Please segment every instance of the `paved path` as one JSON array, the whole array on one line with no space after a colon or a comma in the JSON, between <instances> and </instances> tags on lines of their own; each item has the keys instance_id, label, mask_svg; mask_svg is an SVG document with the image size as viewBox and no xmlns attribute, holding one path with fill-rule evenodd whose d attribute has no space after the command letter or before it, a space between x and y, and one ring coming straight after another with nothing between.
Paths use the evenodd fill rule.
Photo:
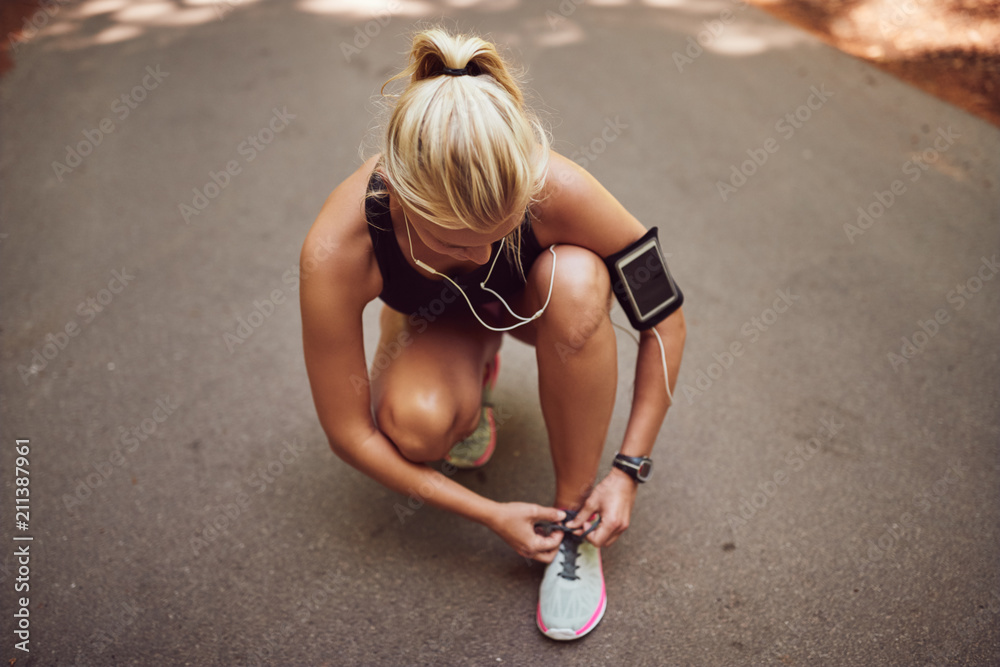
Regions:
<instances>
[{"instance_id":1,"label":"paved path","mask_svg":"<svg viewBox=\"0 0 1000 667\"><path fill-rule=\"evenodd\" d=\"M3 305L0 419L5 507L13 506L15 438L30 438L30 526L18 532L6 513L0 592L5 611L17 608L15 535L30 535L30 655L14 648L13 618L2 615L3 659L31 665L178 664L577 664L694 665L995 664L1000 660L998 583L1000 348L1000 131L750 8L694 1L591 7L574 3L396 1L393 18L375 16L384 4L314 0L203 4L90 2L58 8L43 30L17 46L17 66L0 80L0 293ZM538 634L532 616L542 567L525 563L487 530L425 506L400 521L395 506L408 503L339 462L324 443L303 369L295 275L301 241L328 192L357 165L378 85L399 65L413 21L437 17L447 8L449 23L490 33L526 63L560 150L580 160L647 225L658 225L687 298L689 337L677 398L656 448L656 480L642 488L631 531L604 555L610 604L603 624L579 644L556 644ZM508 341L498 391L504 421L496 460L459 481L493 498L549 501L552 480L530 349ZM621 336L618 403L604 457L609 464L627 417L635 344ZM364 313L372 350L376 307Z\"/></svg>"}]
</instances>

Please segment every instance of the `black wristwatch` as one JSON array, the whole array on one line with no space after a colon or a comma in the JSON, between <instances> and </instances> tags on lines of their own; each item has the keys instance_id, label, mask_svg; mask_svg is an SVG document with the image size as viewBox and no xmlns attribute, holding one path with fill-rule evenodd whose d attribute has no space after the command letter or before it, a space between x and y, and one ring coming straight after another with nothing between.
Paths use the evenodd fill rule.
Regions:
<instances>
[{"instance_id":1,"label":"black wristwatch","mask_svg":"<svg viewBox=\"0 0 1000 667\"><path fill-rule=\"evenodd\" d=\"M652 469L652 460L647 457L631 457L618 453L613 462L613 466L626 473L635 481L639 483L644 483L649 479Z\"/></svg>"}]
</instances>

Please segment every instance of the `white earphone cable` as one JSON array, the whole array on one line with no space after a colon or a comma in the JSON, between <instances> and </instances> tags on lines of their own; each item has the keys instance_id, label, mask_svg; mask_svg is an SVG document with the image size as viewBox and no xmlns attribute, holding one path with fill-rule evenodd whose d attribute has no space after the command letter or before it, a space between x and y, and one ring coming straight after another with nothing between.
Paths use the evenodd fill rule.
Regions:
<instances>
[{"instance_id":1,"label":"white earphone cable","mask_svg":"<svg viewBox=\"0 0 1000 667\"><path fill-rule=\"evenodd\" d=\"M660 335L655 326L651 328L655 336L659 346L663 367L666 391L668 396L669 401L668 406L672 406L673 400L669 382L669 377L665 354L665 349Z\"/></svg>"},{"instance_id":2,"label":"white earphone cable","mask_svg":"<svg viewBox=\"0 0 1000 667\"><path fill-rule=\"evenodd\" d=\"M669 382L669 373L668 373L664 347L661 336L654 326L651 329L656 337L660 351L660 355L664 373L665 382L665 386L669 401L668 406L672 406L673 400ZM640 339L628 329L611 320L612 325L617 328L626 333L637 345L641 345Z\"/></svg>"},{"instance_id":3,"label":"white earphone cable","mask_svg":"<svg viewBox=\"0 0 1000 667\"><path fill-rule=\"evenodd\" d=\"M553 257L549 288L546 300L540 309L533 315L527 318L515 314L505 300L495 291L486 287L485 283L489 278L503 248L504 239L493 260L485 280L479 285L482 289L496 296L510 314L517 319L522 321L507 327L498 328L485 323L478 315L469 298L457 283L448 276L436 270L415 257L412 245L412 238L410 233L408 219L403 208L404 224L406 229L411 257L418 266L435 275L442 277L454 286L465 299L474 317L486 328L496 332L505 332L515 329L540 317L547 307L551 299L553 289L557 255L554 250L555 245L548 248Z\"/></svg>"}]
</instances>

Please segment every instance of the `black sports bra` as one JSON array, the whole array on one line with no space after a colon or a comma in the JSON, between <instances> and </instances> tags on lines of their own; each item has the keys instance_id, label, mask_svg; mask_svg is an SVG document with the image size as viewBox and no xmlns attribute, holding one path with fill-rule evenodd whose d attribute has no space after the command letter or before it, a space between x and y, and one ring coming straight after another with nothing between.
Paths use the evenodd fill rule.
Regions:
<instances>
[{"instance_id":1,"label":"black sports bra","mask_svg":"<svg viewBox=\"0 0 1000 667\"><path fill-rule=\"evenodd\" d=\"M392 308L407 315L438 316L457 307L466 310L470 308L465 300L448 281L427 278L409 264L398 244L390 215L388 194L373 196L369 194L366 198L365 207L368 228L383 283L380 299ZM496 297L480 287L500 249L501 240L493 243L490 261L468 273L448 276L459 285L476 308L498 301ZM497 260L486 286L509 300L524 289L525 281L505 250ZM520 259L525 276L535 260L543 251L533 232L527 210L521 228ZM374 171L369 182L369 192L385 189L381 176Z\"/></svg>"}]
</instances>

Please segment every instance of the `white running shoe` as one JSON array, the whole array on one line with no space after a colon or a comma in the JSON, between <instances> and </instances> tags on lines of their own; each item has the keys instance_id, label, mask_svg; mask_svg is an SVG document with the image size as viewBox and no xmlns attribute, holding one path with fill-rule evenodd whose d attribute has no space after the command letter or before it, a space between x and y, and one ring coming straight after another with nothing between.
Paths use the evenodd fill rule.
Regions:
<instances>
[{"instance_id":1,"label":"white running shoe","mask_svg":"<svg viewBox=\"0 0 1000 667\"><path fill-rule=\"evenodd\" d=\"M553 639L562 641L578 639L593 630L603 617L607 604L600 550L585 539L586 533L580 536L564 530L564 537L556 558L547 567L540 588L536 619L538 627L545 635ZM574 517L576 512L568 512L563 524ZM598 521L587 532L596 528ZM554 529L562 529L559 525Z\"/></svg>"}]
</instances>

